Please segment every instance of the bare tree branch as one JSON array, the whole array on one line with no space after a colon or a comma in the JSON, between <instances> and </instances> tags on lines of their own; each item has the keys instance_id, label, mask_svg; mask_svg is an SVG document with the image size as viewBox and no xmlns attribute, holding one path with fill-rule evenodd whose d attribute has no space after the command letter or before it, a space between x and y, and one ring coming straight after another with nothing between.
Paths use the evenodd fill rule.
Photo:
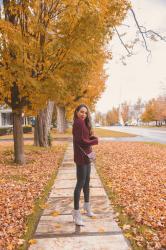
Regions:
<instances>
[{"instance_id":1,"label":"bare tree branch","mask_svg":"<svg viewBox=\"0 0 166 250\"><path fill-rule=\"evenodd\" d=\"M119 33L116 27L114 27L114 29L116 32L120 40L120 41L130 56L132 54L127 47L123 41L120 34Z\"/></svg>"},{"instance_id":2,"label":"bare tree branch","mask_svg":"<svg viewBox=\"0 0 166 250\"><path fill-rule=\"evenodd\" d=\"M151 55L151 51L148 46L147 41L150 37L151 40L157 41L157 37L158 38L163 41L166 42L166 37L164 36L163 36L157 32L150 29L148 29L142 25L140 25L138 21L135 13L133 9L131 7L130 10L134 19L135 22L138 30L137 32L138 36L140 34L142 38L144 46L147 52L148 52L147 61L149 60L149 56ZM124 36L124 34L120 34L116 27L114 27L114 31L115 31L123 47L124 47L128 54L127 56L129 56L133 55L132 51L131 50L136 42L141 40L138 38L134 39L134 40L130 46L126 45L126 44L123 39L122 36ZM122 24L122 26L124 26L128 28L130 28L130 26L126 24ZM124 57L123 58L124 60Z\"/></svg>"},{"instance_id":3,"label":"bare tree branch","mask_svg":"<svg viewBox=\"0 0 166 250\"><path fill-rule=\"evenodd\" d=\"M137 20L134 10L131 8L130 9L133 15L135 22L140 33L144 42L145 47L148 53L151 54L151 49L150 51L147 45L146 39L144 35L144 32L142 32L141 28Z\"/></svg>"},{"instance_id":4,"label":"bare tree branch","mask_svg":"<svg viewBox=\"0 0 166 250\"><path fill-rule=\"evenodd\" d=\"M161 36L160 34L152 30L147 30L146 27L142 26L139 27L142 29L143 29L145 30L141 32L147 35L149 34L147 33L153 34L158 37L161 38L159 39L165 42L166 42L166 37Z\"/></svg>"}]
</instances>

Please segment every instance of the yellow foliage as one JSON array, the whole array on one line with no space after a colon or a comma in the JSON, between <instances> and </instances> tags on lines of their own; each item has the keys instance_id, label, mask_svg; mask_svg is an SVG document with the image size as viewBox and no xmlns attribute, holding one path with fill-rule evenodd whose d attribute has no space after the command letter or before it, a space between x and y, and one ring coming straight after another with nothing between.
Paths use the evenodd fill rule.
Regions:
<instances>
[{"instance_id":1,"label":"yellow foliage","mask_svg":"<svg viewBox=\"0 0 166 250\"><path fill-rule=\"evenodd\" d=\"M36 244L37 242L37 240L36 239L32 239L27 242L30 244Z\"/></svg>"},{"instance_id":2,"label":"yellow foliage","mask_svg":"<svg viewBox=\"0 0 166 250\"><path fill-rule=\"evenodd\" d=\"M22 5L16 1L11 1L4 6L5 20L1 17L0 24L0 41L1 45L0 50L1 57L0 80L0 93L1 97L0 102L5 102L15 109L21 109L28 114L35 114L41 110L45 105L48 99L53 100L60 105L67 106L70 111L78 102L84 102L93 108L100 95L104 90L104 86L106 77L103 69L103 65L108 56L105 50L105 43L111 39L113 26L120 24L126 14L129 7L128 1L124 0L119 1L115 0L111 1L107 0L99 1L95 0L83 1L75 0L71 1L67 0L63 0L58 2L50 0L42 2L33 0L31 1L24 1Z\"/></svg>"}]
</instances>

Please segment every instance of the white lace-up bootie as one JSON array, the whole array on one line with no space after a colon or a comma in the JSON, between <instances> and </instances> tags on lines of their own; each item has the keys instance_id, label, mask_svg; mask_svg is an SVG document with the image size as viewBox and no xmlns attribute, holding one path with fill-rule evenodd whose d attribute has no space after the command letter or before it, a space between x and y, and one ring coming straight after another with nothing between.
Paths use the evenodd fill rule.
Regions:
<instances>
[{"instance_id":1,"label":"white lace-up bootie","mask_svg":"<svg viewBox=\"0 0 166 250\"><path fill-rule=\"evenodd\" d=\"M78 210L73 209L72 214L73 218L73 222L74 221L76 225L83 226L84 226L84 223L81 217L80 211Z\"/></svg>"},{"instance_id":2,"label":"white lace-up bootie","mask_svg":"<svg viewBox=\"0 0 166 250\"><path fill-rule=\"evenodd\" d=\"M84 202L84 204L83 208L89 217L95 216L95 215L91 210L90 203L88 202Z\"/></svg>"}]
</instances>

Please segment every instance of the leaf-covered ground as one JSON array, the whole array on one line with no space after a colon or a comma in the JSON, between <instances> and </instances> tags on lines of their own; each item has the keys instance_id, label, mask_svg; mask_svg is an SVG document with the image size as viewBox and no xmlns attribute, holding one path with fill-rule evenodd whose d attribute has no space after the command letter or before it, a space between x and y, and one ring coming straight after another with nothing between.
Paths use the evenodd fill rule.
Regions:
<instances>
[{"instance_id":1,"label":"leaf-covered ground","mask_svg":"<svg viewBox=\"0 0 166 250\"><path fill-rule=\"evenodd\" d=\"M33 213L34 205L35 200L41 197L46 186L51 177L58 167L61 160L63 156L65 145L61 144L54 145L51 149L41 149L28 145L26 147L26 154L27 164L24 166L17 166L12 163L12 153L11 148L6 143L6 146L0 146L0 250L10 250L17 249L19 243L22 243L21 237L26 230L26 220L27 216Z\"/></svg>"},{"instance_id":2,"label":"leaf-covered ground","mask_svg":"<svg viewBox=\"0 0 166 250\"><path fill-rule=\"evenodd\" d=\"M121 207L121 212L116 214L120 219L121 215L125 216L131 219L132 223L122 224L125 233L127 237L135 242L136 246L134 249L165 249L166 245L166 146L164 145L140 143L141 142L110 142L106 143L101 143L96 147L97 159L97 167L107 190L112 198L112 201L115 207Z\"/></svg>"}]
</instances>

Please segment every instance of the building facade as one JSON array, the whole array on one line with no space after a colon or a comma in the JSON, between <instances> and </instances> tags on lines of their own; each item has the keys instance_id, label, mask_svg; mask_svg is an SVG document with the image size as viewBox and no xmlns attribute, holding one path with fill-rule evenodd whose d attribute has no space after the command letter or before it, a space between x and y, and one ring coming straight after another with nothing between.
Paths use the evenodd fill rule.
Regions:
<instances>
[{"instance_id":1,"label":"building facade","mask_svg":"<svg viewBox=\"0 0 166 250\"><path fill-rule=\"evenodd\" d=\"M7 108L3 106L0 106L0 128L4 128L11 127L13 126L12 111L10 108ZM32 117L23 117L23 125L31 125Z\"/></svg>"}]
</instances>

